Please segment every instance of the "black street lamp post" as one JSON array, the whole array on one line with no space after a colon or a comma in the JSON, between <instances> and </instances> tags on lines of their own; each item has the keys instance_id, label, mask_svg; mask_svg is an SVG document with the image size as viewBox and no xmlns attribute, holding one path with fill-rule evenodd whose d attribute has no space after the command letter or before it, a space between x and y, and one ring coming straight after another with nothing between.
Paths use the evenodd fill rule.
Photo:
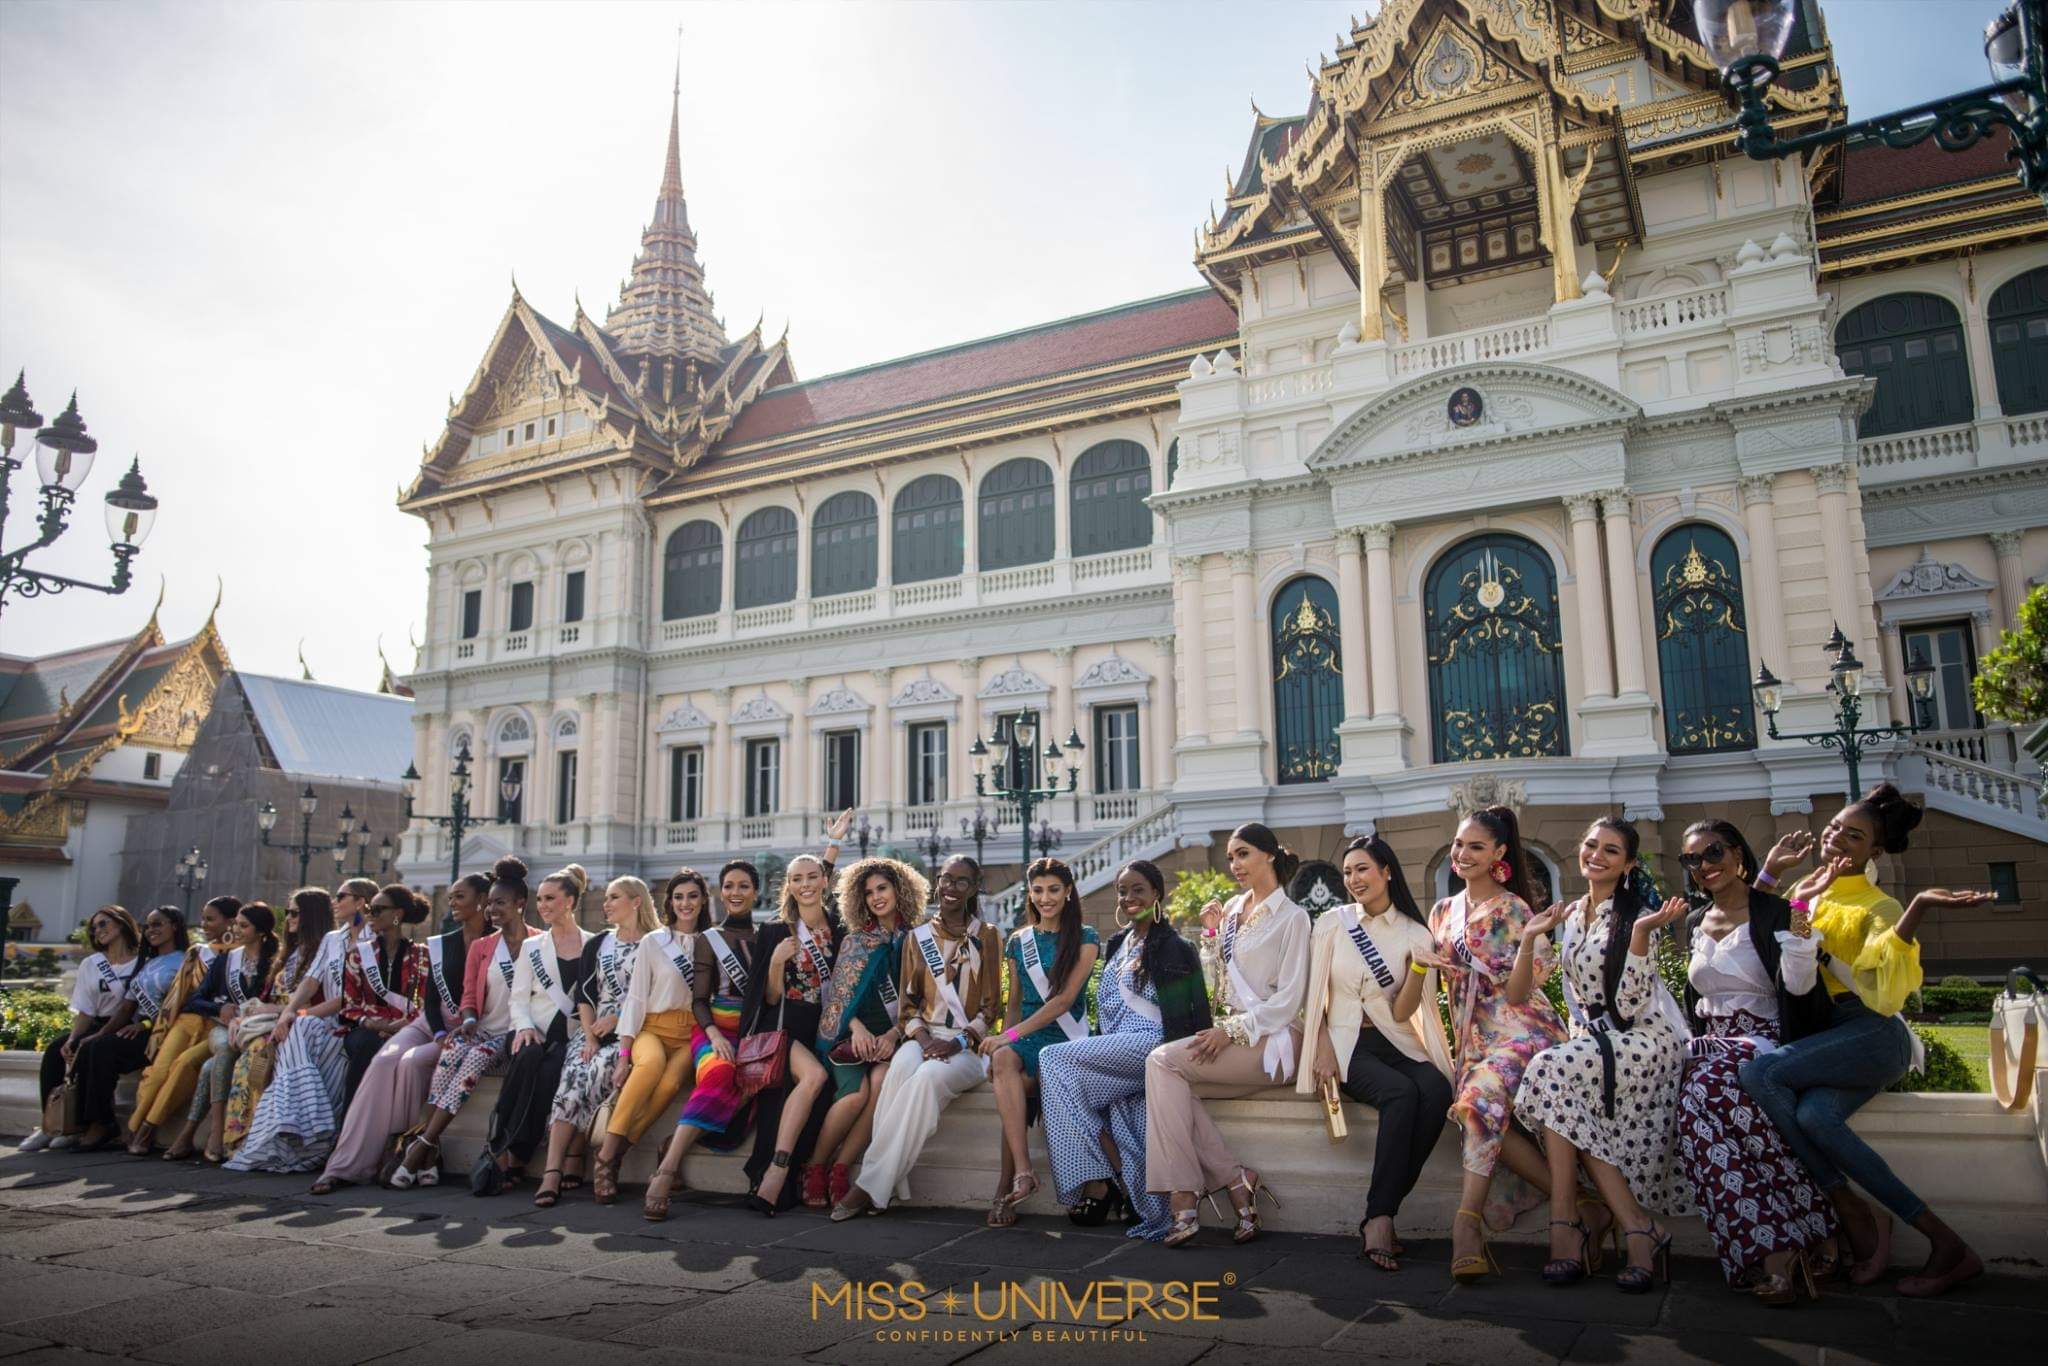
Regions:
<instances>
[{"instance_id":1,"label":"black street lamp post","mask_svg":"<svg viewBox=\"0 0 2048 1366\"><path fill-rule=\"evenodd\" d=\"M376 837L366 822L360 824L346 803L341 818L341 834L332 849L338 879L345 874L348 851L352 844L357 854L356 877L369 876L368 860L371 842ZM381 878L387 874L394 849L390 838L386 837L378 847L380 862L377 875Z\"/></svg>"},{"instance_id":2,"label":"black street lamp post","mask_svg":"<svg viewBox=\"0 0 2048 1366\"><path fill-rule=\"evenodd\" d=\"M1033 839L1032 816L1037 805L1078 790L1078 765L1067 765L1066 785L1061 787L1056 771L1059 759L1077 754L1084 748L1076 730L1069 733L1064 753L1059 743L1047 738L1042 753L1050 780L1044 787L1033 782L1035 747L1039 732L1039 714L1029 709L998 716L986 743L978 737L969 752L976 762L975 784L977 796L991 796L1017 803L1021 833L1021 867L1030 864ZM983 760L994 760L984 767Z\"/></svg>"},{"instance_id":3,"label":"black street lamp post","mask_svg":"<svg viewBox=\"0 0 2048 1366\"><path fill-rule=\"evenodd\" d=\"M981 804L977 803L973 819L962 817L960 822L963 837L972 839L975 845L977 865L985 861L985 843L1000 833L1000 822L989 814ZM981 748L981 742L977 737L976 747Z\"/></svg>"},{"instance_id":4,"label":"black street lamp post","mask_svg":"<svg viewBox=\"0 0 2048 1366\"><path fill-rule=\"evenodd\" d=\"M1766 714L1768 735L1774 740L1802 740L1812 745L1840 750L1847 768L1849 799L1853 801L1861 794L1860 763L1874 742L1904 738L1924 728L1919 722L1918 707L1931 698L1935 671L1916 647L1904 670L1911 700L1907 724L1861 728L1864 667L1837 625L1823 648L1832 660L1828 690L1837 697L1834 727L1830 730L1784 734L1777 729L1776 718L1783 701L1783 683L1771 673L1767 663L1762 661L1752 687L1759 707Z\"/></svg>"},{"instance_id":5,"label":"black street lamp post","mask_svg":"<svg viewBox=\"0 0 2048 1366\"><path fill-rule=\"evenodd\" d=\"M473 778L470 769L472 758L466 738L457 750L451 773L449 813L445 814L418 813L414 808L418 784L422 779L411 762L401 780L404 789L406 820L408 825L415 821L424 821L449 829L451 836L449 885L450 891L459 879L463 836L466 829L480 821L469 805ZM518 783L508 780L512 800L517 801ZM453 916L444 916L444 929L454 929Z\"/></svg>"},{"instance_id":6,"label":"black street lamp post","mask_svg":"<svg viewBox=\"0 0 2048 1366\"><path fill-rule=\"evenodd\" d=\"M858 823L851 832L857 843L861 858L867 857L870 844L879 842L885 833L885 827L871 823L867 814L864 810L860 814Z\"/></svg>"},{"instance_id":7,"label":"black street lamp post","mask_svg":"<svg viewBox=\"0 0 2048 1366\"><path fill-rule=\"evenodd\" d=\"M183 910L189 922L194 894L204 886L210 868L196 844L177 861L174 882L183 896Z\"/></svg>"},{"instance_id":8,"label":"black street lamp post","mask_svg":"<svg viewBox=\"0 0 2048 1366\"><path fill-rule=\"evenodd\" d=\"M318 806L318 797L309 782L297 800L301 816L300 838L294 843L276 843L269 836L278 821L279 810L267 800L259 805L257 817L262 846L283 849L299 858L298 886L308 885L310 860L314 854L328 847L325 843L316 843L311 836L311 823Z\"/></svg>"},{"instance_id":9,"label":"black street lamp post","mask_svg":"<svg viewBox=\"0 0 2048 1366\"><path fill-rule=\"evenodd\" d=\"M73 504L92 467L98 447L78 413L75 393L63 413L46 427L26 392L23 373L0 399L0 531L4 531L12 474L24 463L14 455L16 434L35 428L36 459L42 502L36 539L0 554L0 611L10 591L24 598L53 595L74 587L119 595L130 585L130 564L152 527L158 504L139 472L139 457L105 499L105 512L115 566L109 585L28 569L23 561L31 554L54 543L67 528Z\"/></svg>"},{"instance_id":10,"label":"black street lamp post","mask_svg":"<svg viewBox=\"0 0 2048 1366\"><path fill-rule=\"evenodd\" d=\"M1063 832L1052 826L1049 820L1041 818L1036 831L1032 833L1030 844L1037 848L1040 858L1049 858L1052 851L1063 843Z\"/></svg>"},{"instance_id":11,"label":"black street lamp post","mask_svg":"<svg viewBox=\"0 0 2048 1366\"><path fill-rule=\"evenodd\" d=\"M935 824L913 846L920 852L928 868L936 876L942 861L951 851L953 844L951 838L940 834Z\"/></svg>"},{"instance_id":12,"label":"black street lamp post","mask_svg":"<svg viewBox=\"0 0 2048 1366\"><path fill-rule=\"evenodd\" d=\"M2048 42L2048 0L2014 0L1986 27L1984 44L1993 84L1853 123L1781 139L1772 128L1765 92L1780 73L1779 63L1791 33L1798 0L1692 0L1700 39L1739 105L1737 145L1752 159L1770 160L1867 134L1896 149L1912 146L1931 138L1946 151L1963 151L2001 126L2009 131L2020 183L2048 200L2048 60L2044 60L2044 42ZM1902 35L1901 41L1916 42L1921 35Z\"/></svg>"}]
</instances>

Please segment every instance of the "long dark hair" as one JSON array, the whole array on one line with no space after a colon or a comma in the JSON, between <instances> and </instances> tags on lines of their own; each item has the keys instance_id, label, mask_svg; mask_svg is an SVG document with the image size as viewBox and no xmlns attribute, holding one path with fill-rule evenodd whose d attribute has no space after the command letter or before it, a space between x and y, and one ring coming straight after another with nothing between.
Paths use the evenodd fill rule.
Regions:
<instances>
[{"instance_id":1,"label":"long dark hair","mask_svg":"<svg viewBox=\"0 0 2048 1366\"><path fill-rule=\"evenodd\" d=\"M1284 889L1299 869L1300 861L1297 855L1280 841L1270 828L1260 822L1247 822L1232 831L1230 839L1242 841L1271 858L1278 885Z\"/></svg>"},{"instance_id":2,"label":"long dark hair","mask_svg":"<svg viewBox=\"0 0 2048 1366\"><path fill-rule=\"evenodd\" d=\"M189 932L184 914L178 907L170 905L159 905L150 914L162 917L173 927L173 945L166 952L181 955L189 948ZM147 962L157 956L157 951L144 933L137 954L137 963Z\"/></svg>"},{"instance_id":3,"label":"long dark hair","mask_svg":"<svg viewBox=\"0 0 2048 1366\"><path fill-rule=\"evenodd\" d=\"M273 968L278 959L279 941L275 932L276 918L273 908L261 901L251 901L241 905L237 914L251 923L258 931L260 950L255 979L265 988L269 985Z\"/></svg>"},{"instance_id":4,"label":"long dark hair","mask_svg":"<svg viewBox=\"0 0 2048 1366\"><path fill-rule=\"evenodd\" d=\"M1510 807L1496 805L1476 809L1466 818L1485 829L1495 842L1504 846L1503 860L1509 865L1509 876L1502 885L1528 908L1535 909L1529 874L1529 862L1523 846L1518 819Z\"/></svg>"},{"instance_id":5,"label":"long dark hair","mask_svg":"<svg viewBox=\"0 0 2048 1366\"><path fill-rule=\"evenodd\" d=\"M1607 1013L1626 1028L1630 1022L1621 1018L1615 1006L1619 981L1624 968L1634 924L1645 907L1633 868L1620 878L1611 898L1611 923L1602 961L1603 1003ZM1616 816L1604 815L1591 822L1587 832L1604 829L1616 835L1623 841L1628 859L1633 863L1638 859L1640 835L1631 822Z\"/></svg>"},{"instance_id":6,"label":"long dark hair","mask_svg":"<svg viewBox=\"0 0 2048 1366\"><path fill-rule=\"evenodd\" d=\"M291 901L299 916L299 928L295 947L311 948L335 928L334 922L333 899L324 889L309 887L294 891Z\"/></svg>"},{"instance_id":7,"label":"long dark hair","mask_svg":"<svg viewBox=\"0 0 2048 1366\"><path fill-rule=\"evenodd\" d=\"M1725 819L1712 818L1696 821L1684 829L1681 842L1689 842L1696 837L1710 835L1720 839L1726 847L1738 855L1742 866L1740 880L1746 884L1753 883L1762 865L1740 828ZM1708 895L1696 883L1692 871L1681 863L1688 900L1697 905L1704 905Z\"/></svg>"},{"instance_id":8,"label":"long dark hair","mask_svg":"<svg viewBox=\"0 0 2048 1366\"><path fill-rule=\"evenodd\" d=\"M89 929L91 920L104 915L115 925L120 935L127 943L131 955L141 954L144 946L140 929L134 917L122 905L108 904L100 907L88 921L88 950L92 952L103 952L94 940Z\"/></svg>"},{"instance_id":9,"label":"long dark hair","mask_svg":"<svg viewBox=\"0 0 2048 1366\"><path fill-rule=\"evenodd\" d=\"M1134 986L1141 988L1147 982L1158 982L1166 964L1170 938L1177 940L1178 936L1170 928L1160 932L1147 931L1143 938L1134 976ZM1164 876L1155 864L1145 859L1132 859L1118 873L1119 880L1124 872L1135 872L1151 886L1158 898L1158 904L1151 918L1156 929L1165 911L1166 889Z\"/></svg>"},{"instance_id":10,"label":"long dark hair","mask_svg":"<svg viewBox=\"0 0 2048 1366\"><path fill-rule=\"evenodd\" d=\"M1384 871L1388 881L1388 889L1393 907L1403 915L1419 924L1427 924L1425 917L1412 893L1397 855L1390 845L1377 835L1356 837L1346 845L1340 860L1353 852L1362 852Z\"/></svg>"},{"instance_id":11,"label":"long dark hair","mask_svg":"<svg viewBox=\"0 0 2048 1366\"><path fill-rule=\"evenodd\" d=\"M1035 926L1037 911L1031 907L1028 888L1031 879L1050 876L1062 884L1065 894L1065 903L1061 915L1056 954L1049 985L1057 992L1077 963L1084 939L1082 928L1082 905L1072 870L1063 860L1042 856L1027 867L1025 877L1027 892L1025 902Z\"/></svg>"},{"instance_id":12,"label":"long dark hair","mask_svg":"<svg viewBox=\"0 0 2048 1366\"><path fill-rule=\"evenodd\" d=\"M1894 854L1903 853L1909 846L1911 833L1925 817L1922 808L1908 801L1896 786L1889 782L1882 782L1846 808L1847 812L1859 814L1870 821L1876 834L1876 842L1883 852Z\"/></svg>"},{"instance_id":13,"label":"long dark hair","mask_svg":"<svg viewBox=\"0 0 2048 1366\"><path fill-rule=\"evenodd\" d=\"M664 926L673 926L676 921L671 901L677 886L693 883L699 891L702 904L698 913L698 930L710 928L714 902L707 881L703 875L692 867L685 866L680 868L664 883L659 903L656 908L658 918ZM739 865L751 872L751 865ZM738 863L727 864L728 870ZM758 877L755 884L758 891Z\"/></svg>"}]
</instances>

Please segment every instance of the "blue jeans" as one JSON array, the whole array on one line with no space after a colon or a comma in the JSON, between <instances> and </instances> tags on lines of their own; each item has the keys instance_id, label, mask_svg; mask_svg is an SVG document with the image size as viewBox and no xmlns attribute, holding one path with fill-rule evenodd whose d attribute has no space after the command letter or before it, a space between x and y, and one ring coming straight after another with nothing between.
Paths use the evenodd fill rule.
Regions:
<instances>
[{"instance_id":1,"label":"blue jeans","mask_svg":"<svg viewBox=\"0 0 2048 1366\"><path fill-rule=\"evenodd\" d=\"M1743 1063L1739 1075L1742 1086L1763 1108L1823 1191L1833 1193L1851 1179L1903 1222L1912 1223L1927 1206L1849 1126L1849 1117L1908 1071L1911 1055L1911 1033L1902 1018L1877 1014L1852 995L1837 998L1833 1026Z\"/></svg>"}]
</instances>

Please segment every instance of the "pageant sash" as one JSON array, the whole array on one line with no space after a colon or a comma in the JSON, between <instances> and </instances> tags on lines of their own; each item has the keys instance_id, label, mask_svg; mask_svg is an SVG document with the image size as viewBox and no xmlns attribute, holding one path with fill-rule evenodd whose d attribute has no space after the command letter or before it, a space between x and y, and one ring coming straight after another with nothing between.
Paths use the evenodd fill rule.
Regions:
<instances>
[{"instance_id":1,"label":"pageant sash","mask_svg":"<svg viewBox=\"0 0 2048 1366\"><path fill-rule=\"evenodd\" d=\"M1158 1003L1144 996L1135 979L1140 955L1130 952L1127 939L1125 947L1120 952L1121 964L1118 969L1119 992L1123 1006L1154 1025L1162 1025L1163 1015Z\"/></svg>"},{"instance_id":2,"label":"pageant sash","mask_svg":"<svg viewBox=\"0 0 2048 1366\"><path fill-rule=\"evenodd\" d=\"M564 987L556 981L546 965L547 947L552 938L551 931L529 937L529 942L523 947L526 961L535 979L552 1001L558 1013L573 1020L575 1016L574 1007Z\"/></svg>"},{"instance_id":3,"label":"pageant sash","mask_svg":"<svg viewBox=\"0 0 2048 1366\"><path fill-rule=\"evenodd\" d=\"M883 964L878 970L881 974L879 985L879 993L887 1015L893 1024L898 1020L900 1009L900 997L895 980L896 964L893 960Z\"/></svg>"},{"instance_id":4,"label":"pageant sash","mask_svg":"<svg viewBox=\"0 0 2048 1366\"><path fill-rule=\"evenodd\" d=\"M515 966L511 956L511 951L501 934L493 954L492 964L498 972L505 990L509 992L514 978Z\"/></svg>"},{"instance_id":5,"label":"pageant sash","mask_svg":"<svg viewBox=\"0 0 2048 1366\"><path fill-rule=\"evenodd\" d=\"M407 997L389 989L377 960L377 940L357 941L356 952L358 963L372 992L383 1000L390 1008L400 1011L408 1011L410 1003Z\"/></svg>"},{"instance_id":6,"label":"pageant sash","mask_svg":"<svg viewBox=\"0 0 2048 1366\"><path fill-rule=\"evenodd\" d=\"M1028 927L1019 934L1020 958L1025 972L1042 1002L1050 1002L1054 994L1043 966L1037 939L1037 931ZM1070 1041L1088 1037L1089 1031L1085 1018L1077 1020L1071 1013L1062 1011L1055 1020Z\"/></svg>"},{"instance_id":7,"label":"pageant sash","mask_svg":"<svg viewBox=\"0 0 2048 1366\"><path fill-rule=\"evenodd\" d=\"M947 975L943 956L938 947L934 926L929 921L913 931L913 938L926 965L934 980L941 1002L952 1017L950 1023L964 1029L971 1019L965 1010L955 984ZM979 929L978 919L970 919L967 924L967 932L963 938L956 963L963 963Z\"/></svg>"},{"instance_id":8,"label":"pageant sash","mask_svg":"<svg viewBox=\"0 0 2048 1366\"><path fill-rule=\"evenodd\" d=\"M602 985L601 999L598 1005L600 1010L605 1003L622 1003L628 987L621 979L622 964L628 963L637 951L638 943L627 945L613 933L605 936L598 953L598 961Z\"/></svg>"},{"instance_id":9,"label":"pageant sash","mask_svg":"<svg viewBox=\"0 0 2048 1366\"><path fill-rule=\"evenodd\" d=\"M128 993L137 1001L137 1012L145 1021L154 1021L160 1014L164 1000L163 996L153 991L145 975L138 971L129 982Z\"/></svg>"},{"instance_id":10,"label":"pageant sash","mask_svg":"<svg viewBox=\"0 0 2048 1366\"><path fill-rule=\"evenodd\" d=\"M678 934L671 929L657 932L662 938L661 948L688 990L694 995L694 942L687 936Z\"/></svg>"},{"instance_id":11,"label":"pageant sash","mask_svg":"<svg viewBox=\"0 0 2048 1366\"><path fill-rule=\"evenodd\" d=\"M1265 994L1253 991L1249 982L1235 963L1234 948L1239 917L1250 898L1248 891L1230 914L1225 933L1223 954L1233 1000L1241 1005L1238 1013L1250 1014L1254 1008L1264 1004ZM1266 1036L1263 1043L1262 1067L1268 1076L1283 1082L1294 1070L1294 1056L1290 1031L1283 1027Z\"/></svg>"},{"instance_id":12,"label":"pageant sash","mask_svg":"<svg viewBox=\"0 0 2048 1366\"><path fill-rule=\"evenodd\" d=\"M830 981L832 962L828 952L821 946L806 925L800 920L796 922L795 930L802 950L821 984Z\"/></svg>"},{"instance_id":13,"label":"pageant sash","mask_svg":"<svg viewBox=\"0 0 2048 1366\"><path fill-rule=\"evenodd\" d=\"M140 965L140 959L131 959L128 974L118 974L102 953L95 956L94 962L100 982L101 991L118 999L125 991L126 985ZM110 1010L98 1013L112 1014Z\"/></svg>"},{"instance_id":14,"label":"pageant sash","mask_svg":"<svg viewBox=\"0 0 2048 1366\"><path fill-rule=\"evenodd\" d=\"M427 944L431 978L441 1005L443 1022L459 1020L459 1004L447 985L444 968L445 960L445 936L436 935L428 939ZM459 937L460 931L455 932Z\"/></svg>"},{"instance_id":15,"label":"pageant sash","mask_svg":"<svg viewBox=\"0 0 2048 1366\"><path fill-rule=\"evenodd\" d=\"M231 951L225 971L227 990L230 998L239 1013L247 998L241 982L241 965L245 955L243 948L238 947Z\"/></svg>"},{"instance_id":16,"label":"pageant sash","mask_svg":"<svg viewBox=\"0 0 2048 1366\"><path fill-rule=\"evenodd\" d=\"M710 945L733 995L744 996L750 981L748 970L722 932L715 928L703 931Z\"/></svg>"},{"instance_id":17,"label":"pageant sash","mask_svg":"<svg viewBox=\"0 0 2048 1366\"><path fill-rule=\"evenodd\" d=\"M1391 990L1395 984L1395 975L1387 966L1375 943L1363 926L1361 916L1356 905L1347 905L1340 910L1341 924L1382 990Z\"/></svg>"}]
</instances>

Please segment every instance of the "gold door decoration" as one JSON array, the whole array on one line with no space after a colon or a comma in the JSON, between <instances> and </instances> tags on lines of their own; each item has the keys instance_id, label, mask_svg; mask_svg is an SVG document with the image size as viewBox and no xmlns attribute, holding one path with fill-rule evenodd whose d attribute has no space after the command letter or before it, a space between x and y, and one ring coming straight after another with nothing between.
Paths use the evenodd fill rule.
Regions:
<instances>
[{"instance_id":1,"label":"gold door decoration","mask_svg":"<svg viewBox=\"0 0 2048 1366\"><path fill-rule=\"evenodd\" d=\"M1666 724L1666 744L1671 753L1700 753L1754 748L1756 742L1748 670L1748 649L1735 547L1727 535L1711 525L1693 524L1676 528L1660 540L1652 557L1659 660Z\"/></svg>"},{"instance_id":2,"label":"gold door decoration","mask_svg":"<svg viewBox=\"0 0 2048 1366\"><path fill-rule=\"evenodd\" d=\"M1515 535L1489 534L1468 540L1444 556L1432 570L1426 588L1425 618L1433 708L1433 752L1438 763L1566 754L1568 743L1563 712L1563 677L1554 576L1547 557L1533 544Z\"/></svg>"},{"instance_id":3,"label":"gold door decoration","mask_svg":"<svg viewBox=\"0 0 2048 1366\"><path fill-rule=\"evenodd\" d=\"M1286 584L1275 597L1273 647L1276 766L1282 784L1320 781L1334 774L1341 757L1336 728L1343 718L1341 652L1335 590L1323 579L1305 575Z\"/></svg>"}]
</instances>

